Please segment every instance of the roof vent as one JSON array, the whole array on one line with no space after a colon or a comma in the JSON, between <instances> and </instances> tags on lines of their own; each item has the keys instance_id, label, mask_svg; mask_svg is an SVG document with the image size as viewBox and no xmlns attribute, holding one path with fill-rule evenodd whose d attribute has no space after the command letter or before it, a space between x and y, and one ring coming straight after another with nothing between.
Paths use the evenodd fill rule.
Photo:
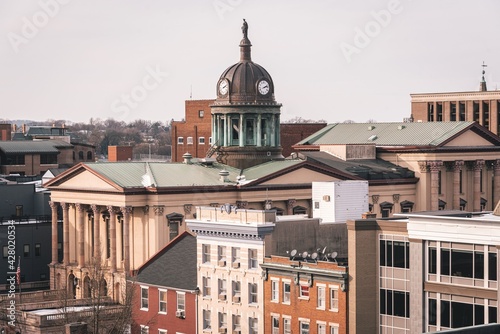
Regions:
<instances>
[{"instance_id":1,"label":"roof vent","mask_svg":"<svg viewBox=\"0 0 500 334\"><path fill-rule=\"evenodd\" d=\"M227 182L229 181L228 176L229 176L229 172L226 170L224 169L219 172L220 180L223 182Z\"/></svg>"},{"instance_id":2,"label":"roof vent","mask_svg":"<svg viewBox=\"0 0 500 334\"><path fill-rule=\"evenodd\" d=\"M192 155L189 153L187 152L182 156L184 160L183 162L186 164L190 164L192 163L191 159L192 161Z\"/></svg>"},{"instance_id":3,"label":"roof vent","mask_svg":"<svg viewBox=\"0 0 500 334\"><path fill-rule=\"evenodd\" d=\"M402 130L407 127L403 125L398 125L397 129L400 130Z\"/></svg>"},{"instance_id":4,"label":"roof vent","mask_svg":"<svg viewBox=\"0 0 500 334\"><path fill-rule=\"evenodd\" d=\"M375 129L375 126L371 125L369 125L368 128L369 131L371 131Z\"/></svg>"},{"instance_id":5,"label":"roof vent","mask_svg":"<svg viewBox=\"0 0 500 334\"><path fill-rule=\"evenodd\" d=\"M378 138L377 135L373 135L369 137L368 140L370 141L374 141Z\"/></svg>"}]
</instances>

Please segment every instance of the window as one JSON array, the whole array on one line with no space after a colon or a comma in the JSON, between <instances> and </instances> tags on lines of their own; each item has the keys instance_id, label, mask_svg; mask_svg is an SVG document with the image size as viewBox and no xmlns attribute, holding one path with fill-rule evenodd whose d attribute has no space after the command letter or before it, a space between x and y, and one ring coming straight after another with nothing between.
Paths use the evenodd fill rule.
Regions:
<instances>
[{"instance_id":1,"label":"window","mask_svg":"<svg viewBox=\"0 0 500 334\"><path fill-rule=\"evenodd\" d=\"M30 255L30 246L29 244L25 244L23 247L23 253L24 257L29 257Z\"/></svg>"},{"instance_id":2,"label":"window","mask_svg":"<svg viewBox=\"0 0 500 334\"><path fill-rule=\"evenodd\" d=\"M307 209L305 207L299 206L294 206L292 210L294 215L303 215L307 214Z\"/></svg>"},{"instance_id":3,"label":"window","mask_svg":"<svg viewBox=\"0 0 500 334\"><path fill-rule=\"evenodd\" d=\"M488 274L488 279L492 281L496 281L497 279L497 253L493 253L491 252L489 253L488 254L488 260L489 264L488 269L489 267Z\"/></svg>"},{"instance_id":4,"label":"window","mask_svg":"<svg viewBox=\"0 0 500 334\"><path fill-rule=\"evenodd\" d=\"M227 329L227 313L220 313L218 314L219 324L219 328L223 329Z\"/></svg>"},{"instance_id":5,"label":"window","mask_svg":"<svg viewBox=\"0 0 500 334\"><path fill-rule=\"evenodd\" d=\"M283 282L283 303L290 303L290 282Z\"/></svg>"},{"instance_id":6,"label":"window","mask_svg":"<svg viewBox=\"0 0 500 334\"><path fill-rule=\"evenodd\" d=\"M209 310L203 310L203 330L210 330L211 328L211 311Z\"/></svg>"},{"instance_id":7,"label":"window","mask_svg":"<svg viewBox=\"0 0 500 334\"><path fill-rule=\"evenodd\" d=\"M193 143L193 137L187 137L187 143L188 145L192 145Z\"/></svg>"},{"instance_id":8,"label":"window","mask_svg":"<svg viewBox=\"0 0 500 334\"><path fill-rule=\"evenodd\" d=\"M465 102L459 102L459 121L466 121L466 108Z\"/></svg>"},{"instance_id":9,"label":"window","mask_svg":"<svg viewBox=\"0 0 500 334\"><path fill-rule=\"evenodd\" d=\"M249 318L249 333L252 334L258 334L258 319L256 318Z\"/></svg>"},{"instance_id":10,"label":"window","mask_svg":"<svg viewBox=\"0 0 500 334\"><path fill-rule=\"evenodd\" d=\"M393 207L393 203L392 203L385 201L380 204L380 209L382 217L387 218L385 217L389 217Z\"/></svg>"},{"instance_id":11,"label":"window","mask_svg":"<svg viewBox=\"0 0 500 334\"><path fill-rule=\"evenodd\" d=\"M209 137L209 144L212 145L213 143L212 137Z\"/></svg>"},{"instance_id":12,"label":"window","mask_svg":"<svg viewBox=\"0 0 500 334\"><path fill-rule=\"evenodd\" d=\"M226 300L227 292L227 288L226 283L227 283L226 279L219 279L218 282L219 296L219 300Z\"/></svg>"},{"instance_id":13,"label":"window","mask_svg":"<svg viewBox=\"0 0 500 334\"><path fill-rule=\"evenodd\" d=\"M209 277L204 277L202 278L203 284L203 297L211 297L211 278Z\"/></svg>"},{"instance_id":14,"label":"window","mask_svg":"<svg viewBox=\"0 0 500 334\"><path fill-rule=\"evenodd\" d=\"M16 205L15 208L16 212L16 216L19 217L23 216L23 205Z\"/></svg>"},{"instance_id":15,"label":"window","mask_svg":"<svg viewBox=\"0 0 500 334\"><path fill-rule=\"evenodd\" d=\"M484 279L485 273L484 274L485 257L484 252L480 251L441 248L441 275L446 275L469 278ZM495 263L495 269L496 267L496 261Z\"/></svg>"},{"instance_id":16,"label":"window","mask_svg":"<svg viewBox=\"0 0 500 334\"><path fill-rule=\"evenodd\" d=\"M433 122L434 120L434 107L433 103L428 103L428 109L427 114L428 112L428 117L427 117L429 122Z\"/></svg>"},{"instance_id":17,"label":"window","mask_svg":"<svg viewBox=\"0 0 500 334\"><path fill-rule=\"evenodd\" d=\"M169 239L170 241L174 239L174 238L178 236L179 232L179 222L177 221L173 221L169 223Z\"/></svg>"},{"instance_id":18,"label":"window","mask_svg":"<svg viewBox=\"0 0 500 334\"><path fill-rule=\"evenodd\" d=\"M239 281L234 281L232 282L233 298L233 303L240 303L241 299L241 282Z\"/></svg>"},{"instance_id":19,"label":"window","mask_svg":"<svg viewBox=\"0 0 500 334\"><path fill-rule=\"evenodd\" d=\"M279 302L279 281L277 280L272 280L271 283L271 301L275 302Z\"/></svg>"},{"instance_id":20,"label":"window","mask_svg":"<svg viewBox=\"0 0 500 334\"><path fill-rule=\"evenodd\" d=\"M249 269L257 269L258 267L257 250L255 249L250 249L248 250L249 262Z\"/></svg>"},{"instance_id":21,"label":"window","mask_svg":"<svg viewBox=\"0 0 500 334\"><path fill-rule=\"evenodd\" d=\"M148 287L142 287L141 285L141 310L148 310L149 300L149 294Z\"/></svg>"},{"instance_id":22,"label":"window","mask_svg":"<svg viewBox=\"0 0 500 334\"><path fill-rule=\"evenodd\" d=\"M437 249L434 247L429 247L428 252L428 258L429 256L428 263L428 270L429 274L437 274Z\"/></svg>"},{"instance_id":23,"label":"window","mask_svg":"<svg viewBox=\"0 0 500 334\"><path fill-rule=\"evenodd\" d=\"M380 313L383 314L396 316L401 317L409 318L410 314L410 297L408 292L393 290L380 289Z\"/></svg>"},{"instance_id":24,"label":"window","mask_svg":"<svg viewBox=\"0 0 500 334\"><path fill-rule=\"evenodd\" d=\"M35 246L35 256L41 256L41 245L40 243L36 243Z\"/></svg>"},{"instance_id":25,"label":"window","mask_svg":"<svg viewBox=\"0 0 500 334\"><path fill-rule=\"evenodd\" d=\"M161 329L159 329L158 332L158 334L167 334L167 330ZM129 332L130 334L130 331Z\"/></svg>"},{"instance_id":26,"label":"window","mask_svg":"<svg viewBox=\"0 0 500 334\"><path fill-rule=\"evenodd\" d=\"M202 263L210 263L210 245L204 244L202 246Z\"/></svg>"},{"instance_id":27,"label":"window","mask_svg":"<svg viewBox=\"0 0 500 334\"><path fill-rule=\"evenodd\" d=\"M159 313L167 314L167 291L162 289L159 289Z\"/></svg>"},{"instance_id":28,"label":"window","mask_svg":"<svg viewBox=\"0 0 500 334\"><path fill-rule=\"evenodd\" d=\"M93 153L90 151L88 151L87 154L87 161L91 161L92 159Z\"/></svg>"},{"instance_id":29,"label":"window","mask_svg":"<svg viewBox=\"0 0 500 334\"><path fill-rule=\"evenodd\" d=\"M3 258L7 258L8 256L8 246L3 246L2 250L3 252Z\"/></svg>"},{"instance_id":30,"label":"window","mask_svg":"<svg viewBox=\"0 0 500 334\"><path fill-rule=\"evenodd\" d=\"M413 209L414 203L410 201L405 200L400 203L401 208L401 212L404 213L408 213L413 211Z\"/></svg>"},{"instance_id":31,"label":"window","mask_svg":"<svg viewBox=\"0 0 500 334\"><path fill-rule=\"evenodd\" d=\"M317 326L317 334L326 334L326 324L324 324L318 323Z\"/></svg>"},{"instance_id":32,"label":"window","mask_svg":"<svg viewBox=\"0 0 500 334\"><path fill-rule=\"evenodd\" d=\"M438 205L438 209L441 210L445 210L446 206L447 203L444 201L440 199L439 198Z\"/></svg>"},{"instance_id":33,"label":"window","mask_svg":"<svg viewBox=\"0 0 500 334\"><path fill-rule=\"evenodd\" d=\"M178 137L177 139L177 143L180 144L184 144L184 138L182 137Z\"/></svg>"},{"instance_id":34,"label":"window","mask_svg":"<svg viewBox=\"0 0 500 334\"><path fill-rule=\"evenodd\" d=\"M241 316L239 315L233 315L232 318L233 326L233 330L237 331L240 330L241 330Z\"/></svg>"},{"instance_id":35,"label":"window","mask_svg":"<svg viewBox=\"0 0 500 334\"><path fill-rule=\"evenodd\" d=\"M40 154L40 164L57 164L57 154Z\"/></svg>"},{"instance_id":36,"label":"window","mask_svg":"<svg viewBox=\"0 0 500 334\"><path fill-rule=\"evenodd\" d=\"M238 247L233 247L232 250L232 260L233 268L239 268L240 266L240 248Z\"/></svg>"},{"instance_id":37,"label":"window","mask_svg":"<svg viewBox=\"0 0 500 334\"><path fill-rule=\"evenodd\" d=\"M338 312L338 287L330 287L330 310L333 311Z\"/></svg>"},{"instance_id":38,"label":"window","mask_svg":"<svg viewBox=\"0 0 500 334\"><path fill-rule=\"evenodd\" d=\"M149 334L149 327L147 326L141 325L141 330L140 334Z\"/></svg>"},{"instance_id":39,"label":"window","mask_svg":"<svg viewBox=\"0 0 500 334\"><path fill-rule=\"evenodd\" d=\"M204 116L204 110L199 110L198 115L199 113L199 118L203 118Z\"/></svg>"},{"instance_id":40,"label":"window","mask_svg":"<svg viewBox=\"0 0 500 334\"><path fill-rule=\"evenodd\" d=\"M279 317L275 316L272 316L271 319L271 323L272 333L270 334L279 334L279 326L280 320L279 322Z\"/></svg>"},{"instance_id":41,"label":"window","mask_svg":"<svg viewBox=\"0 0 500 334\"><path fill-rule=\"evenodd\" d=\"M309 286L307 282L302 282L300 285L300 298L309 298Z\"/></svg>"},{"instance_id":42,"label":"window","mask_svg":"<svg viewBox=\"0 0 500 334\"><path fill-rule=\"evenodd\" d=\"M485 305L476 305L452 301L441 300L441 315L440 323L442 327L449 328L458 328L470 326L480 325L485 323ZM496 308L493 307L495 313L493 316L489 306L488 313L494 317L489 319L491 324L492 320L496 320Z\"/></svg>"},{"instance_id":43,"label":"window","mask_svg":"<svg viewBox=\"0 0 500 334\"><path fill-rule=\"evenodd\" d=\"M310 325L309 322L301 321L300 322L300 334L309 334Z\"/></svg>"},{"instance_id":44,"label":"window","mask_svg":"<svg viewBox=\"0 0 500 334\"><path fill-rule=\"evenodd\" d=\"M218 265L224 267L222 266L226 266L226 247L224 246L218 246Z\"/></svg>"},{"instance_id":45,"label":"window","mask_svg":"<svg viewBox=\"0 0 500 334\"><path fill-rule=\"evenodd\" d=\"M329 334L339 334L339 326L336 324L330 324L330 330Z\"/></svg>"},{"instance_id":46,"label":"window","mask_svg":"<svg viewBox=\"0 0 500 334\"><path fill-rule=\"evenodd\" d=\"M326 299L326 290L325 286L317 286L317 308L321 309L325 309Z\"/></svg>"},{"instance_id":47,"label":"window","mask_svg":"<svg viewBox=\"0 0 500 334\"><path fill-rule=\"evenodd\" d=\"M181 292L177 292L177 310L181 311L185 311L185 293Z\"/></svg>"},{"instance_id":48,"label":"window","mask_svg":"<svg viewBox=\"0 0 500 334\"><path fill-rule=\"evenodd\" d=\"M398 241L386 240L382 239L380 242L380 266L394 267L401 268L409 269L409 242L403 241Z\"/></svg>"},{"instance_id":49,"label":"window","mask_svg":"<svg viewBox=\"0 0 500 334\"><path fill-rule=\"evenodd\" d=\"M456 104L455 102L451 102L450 105L450 121L454 121L453 122L457 120L457 111Z\"/></svg>"},{"instance_id":50,"label":"window","mask_svg":"<svg viewBox=\"0 0 500 334\"><path fill-rule=\"evenodd\" d=\"M249 286L249 303L251 304L258 303L258 287L257 283L250 283Z\"/></svg>"},{"instance_id":51,"label":"window","mask_svg":"<svg viewBox=\"0 0 500 334\"><path fill-rule=\"evenodd\" d=\"M6 155L6 165L25 165L25 155L23 154L8 154L10 155Z\"/></svg>"},{"instance_id":52,"label":"window","mask_svg":"<svg viewBox=\"0 0 500 334\"><path fill-rule=\"evenodd\" d=\"M200 145L204 145L205 143L205 137L199 137L198 142Z\"/></svg>"},{"instance_id":53,"label":"window","mask_svg":"<svg viewBox=\"0 0 500 334\"><path fill-rule=\"evenodd\" d=\"M284 334L291 334L291 319L289 318L283 318L283 322Z\"/></svg>"}]
</instances>

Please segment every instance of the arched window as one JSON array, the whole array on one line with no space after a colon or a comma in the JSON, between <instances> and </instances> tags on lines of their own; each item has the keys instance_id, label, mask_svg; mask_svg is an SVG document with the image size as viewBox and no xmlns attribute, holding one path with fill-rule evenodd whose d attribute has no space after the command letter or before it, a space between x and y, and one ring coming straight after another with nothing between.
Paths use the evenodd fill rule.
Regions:
<instances>
[{"instance_id":1,"label":"arched window","mask_svg":"<svg viewBox=\"0 0 500 334\"><path fill-rule=\"evenodd\" d=\"M93 155L91 151L88 151L87 154L87 161L92 161L93 157Z\"/></svg>"},{"instance_id":2,"label":"arched window","mask_svg":"<svg viewBox=\"0 0 500 334\"><path fill-rule=\"evenodd\" d=\"M79 160L83 160L84 158L84 152L82 151L80 151L78 152Z\"/></svg>"},{"instance_id":3,"label":"arched window","mask_svg":"<svg viewBox=\"0 0 500 334\"><path fill-rule=\"evenodd\" d=\"M283 216L284 210L280 208L277 207L273 207L269 210L273 211L272 210L276 211L276 215L279 216Z\"/></svg>"},{"instance_id":4,"label":"arched window","mask_svg":"<svg viewBox=\"0 0 500 334\"><path fill-rule=\"evenodd\" d=\"M293 214L296 215L303 215L307 214L307 209L305 207L299 206L295 206L293 209Z\"/></svg>"}]
</instances>

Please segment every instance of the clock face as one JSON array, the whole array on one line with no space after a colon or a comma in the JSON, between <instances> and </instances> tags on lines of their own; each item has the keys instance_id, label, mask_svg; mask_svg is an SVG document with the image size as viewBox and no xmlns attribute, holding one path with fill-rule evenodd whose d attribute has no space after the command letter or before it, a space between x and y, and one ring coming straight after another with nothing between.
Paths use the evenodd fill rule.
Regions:
<instances>
[{"instance_id":1,"label":"clock face","mask_svg":"<svg viewBox=\"0 0 500 334\"><path fill-rule=\"evenodd\" d=\"M268 82L265 80L263 80L258 83L258 90L261 95L265 95L268 94L269 90L270 90L270 86Z\"/></svg>"},{"instance_id":2,"label":"clock face","mask_svg":"<svg viewBox=\"0 0 500 334\"><path fill-rule=\"evenodd\" d=\"M224 80L219 83L219 93L222 95L226 95L228 93L229 85L227 80Z\"/></svg>"}]
</instances>

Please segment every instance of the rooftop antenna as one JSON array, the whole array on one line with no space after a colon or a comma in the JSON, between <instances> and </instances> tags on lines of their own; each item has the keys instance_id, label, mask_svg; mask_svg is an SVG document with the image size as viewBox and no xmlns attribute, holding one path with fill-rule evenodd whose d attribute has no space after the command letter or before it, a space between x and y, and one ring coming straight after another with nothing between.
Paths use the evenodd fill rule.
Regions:
<instances>
[{"instance_id":1,"label":"rooftop antenna","mask_svg":"<svg viewBox=\"0 0 500 334\"><path fill-rule=\"evenodd\" d=\"M192 83L190 86L190 99L192 99Z\"/></svg>"},{"instance_id":2,"label":"rooftop antenna","mask_svg":"<svg viewBox=\"0 0 500 334\"><path fill-rule=\"evenodd\" d=\"M487 66L483 60L483 64L481 66L483 67L482 72L482 78L480 84L480 91L487 91L487 88L485 79L484 74L485 76L485 67L487 67Z\"/></svg>"}]
</instances>

